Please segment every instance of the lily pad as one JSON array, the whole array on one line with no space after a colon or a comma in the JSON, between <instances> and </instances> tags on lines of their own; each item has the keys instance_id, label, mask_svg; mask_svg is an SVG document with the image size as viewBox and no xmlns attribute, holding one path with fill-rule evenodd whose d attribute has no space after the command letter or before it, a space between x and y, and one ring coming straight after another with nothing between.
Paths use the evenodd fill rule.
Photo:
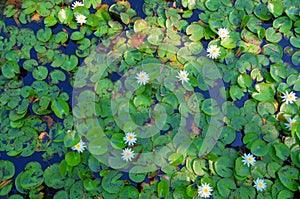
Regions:
<instances>
[{"instance_id":1,"label":"lily pad","mask_svg":"<svg viewBox=\"0 0 300 199\"><path fill-rule=\"evenodd\" d=\"M65 158L66 163L70 166L76 166L80 164L81 160L81 158L80 153L73 151L66 153Z\"/></svg>"},{"instance_id":2,"label":"lily pad","mask_svg":"<svg viewBox=\"0 0 300 199\"><path fill-rule=\"evenodd\" d=\"M298 189L299 183L299 182L295 181L298 179L299 171L299 170L293 167L287 165L287 166L282 167L279 171L278 174L279 179L283 185L287 188L292 191L296 191Z\"/></svg>"},{"instance_id":3,"label":"lily pad","mask_svg":"<svg viewBox=\"0 0 300 199\"><path fill-rule=\"evenodd\" d=\"M229 196L232 191L232 189L236 189L236 185L234 181L232 180L234 179L228 178L222 178L224 179L220 179L217 183L217 189L221 196L225 197L229 197Z\"/></svg>"},{"instance_id":4,"label":"lily pad","mask_svg":"<svg viewBox=\"0 0 300 199\"><path fill-rule=\"evenodd\" d=\"M38 30L37 35L37 39L42 42L46 42L49 41L52 35L52 31L51 29L46 27L47 28Z\"/></svg>"},{"instance_id":5,"label":"lily pad","mask_svg":"<svg viewBox=\"0 0 300 199\"><path fill-rule=\"evenodd\" d=\"M268 152L268 148L266 144L263 140L258 140L254 141L251 145L251 152L256 156L263 156L267 154Z\"/></svg>"},{"instance_id":6,"label":"lily pad","mask_svg":"<svg viewBox=\"0 0 300 199\"><path fill-rule=\"evenodd\" d=\"M52 99L51 108L57 117L58 117L62 119L68 116L70 113L69 107L68 103L63 100L63 99L58 98L53 100Z\"/></svg>"},{"instance_id":7,"label":"lily pad","mask_svg":"<svg viewBox=\"0 0 300 199\"><path fill-rule=\"evenodd\" d=\"M59 164L57 163L55 164L54 164L49 167L44 171L44 175L45 183L48 187L51 187L55 189L59 189L63 187L64 187L65 184L64 179L59 172L57 172L59 169Z\"/></svg>"},{"instance_id":8,"label":"lily pad","mask_svg":"<svg viewBox=\"0 0 300 199\"><path fill-rule=\"evenodd\" d=\"M103 182L102 185L103 189L109 193L113 194L115 193L119 193L124 186L124 181L119 179L122 175L123 174L117 171L113 170L112 171L108 171L110 172L104 176L102 182Z\"/></svg>"},{"instance_id":9,"label":"lily pad","mask_svg":"<svg viewBox=\"0 0 300 199\"><path fill-rule=\"evenodd\" d=\"M252 95L253 98L259 101L264 102L268 101L272 101L275 94L275 92L272 84L262 83L260 83L255 85L255 88L257 92L253 92Z\"/></svg>"},{"instance_id":10,"label":"lily pad","mask_svg":"<svg viewBox=\"0 0 300 199\"><path fill-rule=\"evenodd\" d=\"M2 72L3 76L9 79L15 77L15 75L20 73L20 69L18 63L14 62L16 61L10 61L10 60L6 62L2 68Z\"/></svg>"},{"instance_id":11,"label":"lily pad","mask_svg":"<svg viewBox=\"0 0 300 199\"><path fill-rule=\"evenodd\" d=\"M276 33L275 29L273 28L268 28L266 31L266 37L267 41L269 41L273 43L277 43L281 41L282 37L281 33Z\"/></svg>"},{"instance_id":12,"label":"lily pad","mask_svg":"<svg viewBox=\"0 0 300 199\"><path fill-rule=\"evenodd\" d=\"M300 50L296 51L292 56L292 62L295 66L299 66L300 64Z\"/></svg>"},{"instance_id":13,"label":"lily pad","mask_svg":"<svg viewBox=\"0 0 300 199\"><path fill-rule=\"evenodd\" d=\"M271 14L267 6L268 5L262 4L257 4L259 5L255 8L254 13L259 19L264 20L266 21L271 19Z\"/></svg>"}]
</instances>

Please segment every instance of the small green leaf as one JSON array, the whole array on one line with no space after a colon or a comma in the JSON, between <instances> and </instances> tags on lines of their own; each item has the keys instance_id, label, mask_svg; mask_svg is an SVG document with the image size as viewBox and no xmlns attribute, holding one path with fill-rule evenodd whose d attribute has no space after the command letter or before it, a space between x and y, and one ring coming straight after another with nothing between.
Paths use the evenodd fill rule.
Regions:
<instances>
[{"instance_id":1,"label":"small green leaf","mask_svg":"<svg viewBox=\"0 0 300 199\"><path fill-rule=\"evenodd\" d=\"M228 49L234 49L236 46L236 41L234 39L230 38L225 38L221 40L221 46L222 46Z\"/></svg>"},{"instance_id":2,"label":"small green leaf","mask_svg":"<svg viewBox=\"0 0 300 199\"><path fill-rule=\"evenodd\" d=\"M270 12L275 16L273 17L277 17L281 15L282 15L284 8L283 2L280 0L272 0L268 2L268 8Z\"/></svg>"},{"instance_id":3,"label":"small green leaf","mask_svg":"<svg viewBox=\"0 0 300 199\"><path fill-rule=\"evenodd\" d=\"M263 140L258 140L254 141L251 145L251 153L252 153L256 156L263 156L267 154L268 152L268 148L266 144Z\"/></svg>"},{"instance_id":4,"label":"small green leaf","mask_svg":"<svg viewBox=\"0 0 300 199\"><path fill-rule=\"evenodd\" d=\"M20 73L20 69L18 63L8 60L10 61L6 61L6 62L2 68L2 72L3 76L9 79L15 77L15 74L19 74Z\"/></svg>"},{"instance_id":5,"label":"small green leaf","mask_svg":"<svg viewBox=\"0 0 300 199\"><path fill-rule=\"evenodd\" d=\"M46 26L48 27L53 26L57 24L57 21L55 17L53 16L47 16L44 20L45 27Z\"/></svg>"},{"instance_id":6,"label":"small green leaf","mask_svg":"<svg viewBox=\"0 0 300 199\"><path fill-rule=\"evenodd\" d=\"M299 170L296 168L286 165L279 170L278 175L279 179L284 186L290 190L294 192L298 190L299 182L297 182L299 173Z\"/></svg>"},{"instance_id":7,"label":"small green leaf","mask_svg":"<svg viewBox=\"0 0 300 199\"><path fill-rule=\"evenodd\" d=\"M72 39L70 40L80 40L84 38L84 34L82 32L76 31L78 32L74 32L72 33L70 38Z\"/></svg>"},{"instance_id":8,"label":"small green leaf","mask_svg":"<svg viewBox=\"0 0 300 199\"><path fill-rule=\"evenodd\" d=\"M75 151L69 151L71 152L67 152L65 156L65 160L68 165L71 166L75 166L79 165L81 161L81 157L80 153L79 153Z\"/></svg>"},{"instance_id":9,"label":"small green leaf","mask_svg":"<svg viewBox=\"0 0 300 199\"><path fill-rule=\"evenodd\" d=\"M63 100L59 98L53 100L52 99L51 108L55 114L58 118L62 119L66 117L70 114L69 110L69 106L68 103Z\"/></svg>"},{"instance_id":10,"label":"small green leaf","mask_svg":"<svg viewBox=\"0 0 300 199\"><path fill-rule=\"evenodd\" d=\"M160 181L157 186L157 191L159 199L160 198L166 198L169 194L169 186L167 182L165 181Z\"/></svg>"}]
</instances>

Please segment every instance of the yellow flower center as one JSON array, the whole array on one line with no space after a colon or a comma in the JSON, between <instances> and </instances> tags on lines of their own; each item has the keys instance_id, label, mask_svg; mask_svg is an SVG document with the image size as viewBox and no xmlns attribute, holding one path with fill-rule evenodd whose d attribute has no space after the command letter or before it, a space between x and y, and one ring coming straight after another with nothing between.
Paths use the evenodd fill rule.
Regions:
<instances>
[{"instance_id":1,"label":"yellow flower center","mask_svg":"<svg viewBox=\"0 0 300 199\"><path fill-rule=\"evenodd\" d=\"M126 152L125 155L127 157L128 157L132 154L130 152Z\"/></svg>"},{"instance_id":2,"label":"yellow flower center","mask_svg":"<svg viewBox=\"0 0 300 199\"><path fill-rule=\"evenodd\" d=\"M293 95L289 95L288 97L289 99L293 99Z\"/></svg>"},{"instance_id":3,"label":"yellow flower center","mask_svg":"<svg viewBox=\"0 0 300 199\"><path fill-rule=\"evenodd\" d=\"M205 189L204 187L203 192L207 194L208 192L209 194L209 191L206 187Z\"/></svg>"},{"instance_id":4,"label":"yellow flower center","mask_svg":"<svg viewBox=\"0 0 300 199\"><path fill-rule=\"evenodd\" d=\"M142 78L142 79L146 77L143 75L141 75L140 78Z\"/></svg>"},{"instance_id":5,"label":"yellow flower center","mask_svg":"<svg viewBox=\"0 0 300 199\"><path fill-rule=\"evenodd\" d=\"M214 49L213 48L212 53L216 53L216 49Z\"/></svg>"},{"instance_id":6,"label":"yellow flower center","mask_svg":"<svg viewBox=\"0 0 300 199\"><path fill-rule=\"evenodd\" d=\"M130 134L128 137L129 140L132 140L133 138L132 134L131 136Z\"/></svg>"},{"instance_id":7,"label":"yellow flower center","mask_svg":"<svg viewBox=\"0 0 300 199\"><path fill-rule=\"evenodd\" d=\"M183 73L182 76L183 77L185 78L186 76L187 75Z\"/></svg>"},{"instance_id":8,"label":"yellow flower center","mask_svg":"<svg viewBox=\"0 0 300 199\"><path fill-rule=\"evenodd\" d=\"M81 147L80 143L79 143L75 145L75 148L78 149Z\"/></svg>"},{"instance_id":9,"label":"yellow flower center","mask_svg":"<svg viewBox=\"0 0 300 199\"><path fill-rule=\"evenodd\" d=\"M248 157L247 160L248 162L252 162L252 158L250 157Z\"/></svg>"},{"instance_id":10,"label":"yellow flower center","mask_svg":"<svg viewBox=\"0 0 300 199\"><path fill-rule=\"evenodd\" d=\"M294 126L295 122L291 122L290 125L293 126Z\"/></svg>"},{"instance_id":11,"label":"yellow flower center","mask_svg":"<svg viewBox=\"0 0 300 199\"><path fill-rule=\"evenodd\" d=\"M263 183L260 182L258 185L259 187L263 187Z\"/></svg>"}]
</instances>

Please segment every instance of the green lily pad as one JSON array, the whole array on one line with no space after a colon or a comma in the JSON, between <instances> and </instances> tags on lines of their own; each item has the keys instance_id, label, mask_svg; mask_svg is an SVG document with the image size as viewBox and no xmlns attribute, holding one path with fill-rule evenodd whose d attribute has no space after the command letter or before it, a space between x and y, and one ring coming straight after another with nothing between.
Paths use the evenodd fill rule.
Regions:
<instances>
[{"instance_id":1,"label":"green lily pad","mask_svg":"<svg viewBox=\"0 0 300 199\"><path fill-rule=\"evenodd\" d=\"M109 193L113 194L115 193L119 193L124 186L124 181L119 179L122 175L123 174L117 171L113 170L112 171L108 171L110 172L104 176L102 180L102 188Z\"/></svg>"},{"instance_id":2,"label":"green lily pad","mask_svg":"<svg viewBox=\"0 0 300 199\"><path fill-rule=\"evenodd\" d=\"M237 84L238 83L240 87L245 88L250 88L252 84L252 78L248 75L244 73L240 75L239 76L237 80Z\"/></svg>"},{"instance_id":3,"label":"green lily pad","mask_svg":"<svg viewBox=\"0 0 300 199\"><path fill-rule=\"evenodd\" d=\"M299 48L300 48L300 37L291 37L290 40L290 42L294 47Z\"/></svg>"},{"instance_id":4,"label":"green lily pad","mask_svg":"<svg viewBox=\"0 0 300 199\"><path fill-rule=\"evenodd\" d=\"M93 154L94 155L101 155L107 152L108 150L108 143L106 139L102 137L97 138L88 143L88 148L89 152Z\"/></svg>"},{"instance_id":5,"label":"green lily pad","mask_svg":"<svg viewBox=\"0 0 300 199\"><path fill-rule=\"evenodd\" d=\"M80 40L84 38L84 34L83 33L78 31L79 32L74 32L72 33L70 38L72 39L70 40Z\"/></svg>"},{"instance_id":6,"label":"green lily pad","mask_svg":"<svg viewBox=\"0 0 300 199\"><path fill-rule=\"evenodd\" d=\"M216 100L212 98L208 99L206 99L202 102L201 106L201 110L206 114L210 116L215 115L217 115L220 111L220 107L219 109L218 104Z\"/></svg>"},{"instance_id":7,"label":"green lily pad","mask_svg":"<svg viewBox=\"0 0 300 199\"><path fill-rule=\"evenodd\" d=\"M271 75L274 80L278 82L281 82L282 80L282 78L286 78L287 74L287 69L284 65L280 64L272 64L270 69Z\"/></svg>"},{"instance_id":8,"label":"green lily pad","mask_svg":"<svg viewBox=\"0 0 300 199\"><path fill-rule=\"evenodd\" d=\"M77 56L73 55L72 55L68 57L67 55L65 61L62 66L59 66L63 69L67 71L71 71L75 69L76 68L78 63L78 60Z\"/></svg>"},{"instance_id":9,"label":"green lily pad","mask_svg":"<svg viewBox=\"0 0 300 199\"><path fill-rule=\"evenodd\" d=\"M231 158L226 157L222 157L220 158L215 162L214 167L218 175L220 175L222 177L227 178L231 176L232 176L233 173L232 169L234 165L234 163Z\"/></svg>"},{"instance_id":10,"label":"green lily pad","mask_svg":"<svg viewBox=\"0 0 300 199\"><path fill-rule=\"evenodd\" d=\"M13 177L15 173L15 168L14 164L10 161L6 160L0 160L1 172L1 176L0 180L3 181L3 180L7 180Z\"/></svg>"},{"instance_id":11,"label":"green lily pad","mask_svg":"<svg viewBox=\"0 0 300 199\"><path fill-rule=\"evenodd\" d=\"M18 175L15 182L17 190L22 193L27 190L33 189L38 187L43 183L44 179L43 175L43 171L40 164L37 162L31 162L26 165L25 170Z\"/></svg>"},{"instance_id":12,"label":"green lily pad","mask_svg":"<svg viewBox=\"0 0 300 199\"><path fill-rule=\"evenodd\" d=\"M202 160L204 159L199 159L197 158L193 160L192 164L192 168L195 174L199 176L204 176L205 174L206 165L206 161Z\"/></svg>"},{"instance_id":13,"label":"green lily pad","mask_svg":"<svg viewBox=\"0 0 300 199\"><path fill-rule=\"evenodd\" d=\"M205 2L205 6L209 9L207 10L213 11L217 11L219 7L221 4L219 0L208 0L206 1Z\"/></svg>"},{"instance_id":14,"label":"green lily pad","mask_svg":"<svg viewBox=\"0 0 300 199\"><path fill-rule=\"evenodd\" d=\"M132 167L129 173L129 178L133 181L137 183L140 183L144 181L146 177L146 174L144 173L139 173L144 170L144 167L140 166L135 166L133 167Z\"/></svg>"},{"instance_id":15,"label":"green lily pad","mask_svg":"<svg viewBox=\"0 0 300 199\"><path fill-rule=\"evenodd\" d=\"M281 167L281 165L279 163L275 162L271 162L269 163L268 163L267 167L267 171L269 175L273 178L276 178L276 174L277 172Z\"/></svg>"},{"instance_id":16,"label":"green lily pad","mask_svg":"<svg viewBox=\"0 0 300 199\"><path fill-rule=\"evenodd\" d=\"M64 187L65 184L64 179L59 172L57 172L59 169L59 165L57 162L49 167L44 171L44 178L45 184L49 187L51 187L55 189L59 189L63 187Z\"/></svg>"},{"instance_id":17,"label":"green lily pad","mask_svg":"<svg viewBox=\"0 0 300 199\"><path fill-rule=\"evenodd\" d=\"M234 181L232 180L234 179L228 178L222 178L224 179L220 179L217 183L217 189L221 196L225 197L225 198L229 197L229 196L232 191L232 190L236 189L236 185Z\"/></svg>"},{"instance_id":18,"label":"green lily pad","mask_svg":"<svg viewBox=\"0 0 300 199\"><path fill-rule=\"evenodd\" d=\"M276 152L276 156L280 158L281 160L285 160L289 157L290 153L289 147L282 143L275 143L274 146Z\"/></svg>"},{"instance_id":19,"label":"green lily pad","mask_svg":"<svg viewBox=\"0 0 300 199\"><path fill-rule=\"evenodd\" d=\"M56 25L57 23L57 19L53 16L47 16L44 20L45 26L49 27L52 26Z\"/></svg>"},{"instance_id":20,"label":"green lily pad","mask_svg":"<svg viewBox=\"0 0 300 199\"><path fill-rule=\"evenodd\" d=\"M39 29L37 33L37 39L42 42L46 42L49 41L52 35L52 31L51 29L46 27L45 29Z\"/></svg>"},{"instance_id":21,"label":"green lily pad","mask_svg":"<svg viewBox=\"0 0 300 199\"><path fill-rule=\"evenodd\" d=\"M3 76L9 79L15 77L15 75L20 73L20 69L18 63L8 60L10 61L6 61L6 62L2 68L2 72Z\"/></svg>"},{"instance_id":22,"label":"green lily pad","mask_svg":"<svg viewBox=\"0 0 300 199\"><path fill-rule=\"evenodd\" d=\"M292 56L292 62L295 66L299 66L300 64L300 50L296 51Z\"/></svg>"},{"instance_id":23,"label":"green lily pad","mask_svg":"<svg viewBox=\"0 0 300 199\"><path fill-rule=\"evenodd\" d=\"M59 191L56 193L55 194L53 198L54 199L69 199L68 194L66 191L62 190L60 191Z\"/></svg>"},{"instance_id":24,"label":"green lily pad","mask_svg":"<svg viewBox=\"0 0 300 199\"><path fill-rule=\"evenodd\" d=\"M159 199L160 198L166 198L169 194L169 186L167 182L165 181L160 181L157 186L157 191Z\"/></svg>"},{"instance_id":25,"label":"green lily pad","mask_svg":"<svg viewBox=\"0 0 300 199\"><path fill-rule=\"evenodd\" d=\"M121 149L126 147L126 144L125 144L123 139L125 135L121 133L117 133L113 134L110 140L111 142L112 147L116 148L117 149Z\"/></svg>"},{"instance_id":26,"label":"green lily pad","mask_svg":"<svg viewBox=\"0 0 300 199\"><path fill-rule=\"evenodd\" d=\"M68 39L69 36L68 33L62 31L60 32L55 35L55 42L58 43L64 44Z\"/></svg>"},{"instance_id":27,"label":"green lily pad","mask_svg":"<svg viewBox=\"0 0 300 199\"><path fill-rule=\"evenodd\" d=\"M76 166L80 164L81 160L81 158L80 153L79 153L75 151L69 151L71 152L67 152L65 156L65 160L68 165L71 166Z\"/></svg>"},{"instance_id":28,"label":"green lily pad","mask_svg":"<svg viewBox=\"0 0 300 199\"><path fill-rule=\"evenodd\" d=\"M70 199L73 199L82 198L82 195L83 185L82 181L78 181L74 183L71 187L69 193L70 193L69 197L70 195Z\"/></svg>"},{"instance_id":29,"label":"green lily pad","mask_svg":"<svg viewBox=\"0 0 300 199\"><path fill-rule=\"evenodd\" d=\"M271 19L271 17L272 17L270 12L267 6L268 5L262 4L260 4L255 8L254 13L259 19L267 21Z\"/></svg>"},{"instance_id":30,"label":"green lily pad","mask_svg":"<svg viewBox=\"0 0 300 199\"><path fill-rule=\"evenodd\" d=\"M61 81L62 82L66 80L66 75L64 74L65 73L59 70L54 70L50 72L50 74L51 80L53 84L57 84Z\"/></svg>"},{"instance_id":31,"label":"green lily pad","mask_svg":"<svg viewBox=\"0 0 300 199\"><path fill-rule=\"evenodd\" d=\"M33 77L37 80L42 80L46 79L46 78L48 75L48 69L44 66L39 66L35 68L34 68L32 72Z\"/></svg>"},{"instance_id":32,"label":"green lily pad","mask_svg":"<svg viewBox=\"0 0 300 199\"><path fill-rule=\"evenodd\" d=\"M230 92L230 97L235 101L241 99L244 95L243 90L239 87L240 86L234 85L230 87L229 94Z\"/></svg>"},{"instance_id":33,"label":"green lily pad","mask_svg":"<svg viewBox=\"0 0 300 199\"><path fill-rule=\"evenodd\" d=\"M263 48L263 52L265 55L269 55L270 56L270 60L273 62L279 62L281 59L283 55L283 51L281 47L277 44L265 44Z\"/></svg>"},{"instance_id":34,"label":"green lily pad","mask_svg":"<svg viewBox=\"0 0 300 199\"><path fill-rule=\"evenodd\" d=\"M196 23L193 23L187 27L186 31L187 35L191 35L190 36L189 38L193 41L197 41L201 40L204 36L204 29L200 24Z\"/></svg>"},{"instance_id":35,"label":"green lily pad","mask_svg":"<svg viewBox=\"0 0 300 199\"><path fill-rule=\"evenodd\" d=\"M297 190L298 190L299 182L295 181L298 180L299 170L293 167L287 165L287 166L282 167L278 172L278 175L279 179L284 186L290 190L294 192Z\"/></svg>"},{"instance_id":36,"label":"green lily pad","mask_svg":"<svg viewBox=\"0 0 300 199\"><path fill-rule=\"evenodd\" d=\"M286 33L288 33L291 29L293 24L291 19L285 16L277 18L273 22L273 27L280 30L278 31L285 34Z\"/></svg>"},{"instance_id":37,"label":"green lily pad","mask_svg":"<svg viewBox=\"0 0 300 199\"><path fill-rule=\"evenodd\" d=\"M94 180L90 179L85 179L84 182L84 188L88 191L97 191L95 190L99 189L100 185L100 179L92 179Z\"/></svg>"},{"instance_id":38,"label":"green lily pad","mask_svg":"<svg viewBox=\"0 0 300 199\"><path fill-rule=\"evenodd\" d=\"M245 166L242 162L242 157L238 157L235 161L234 172L235 176L236 176L241 179L246 179L247 176L250 175L250 171L249 166L248 168L246 164Z\"/></svg>"},{"instance_id":39,"label":"green lily pad","mask_svg":"<svg viewBox=\"0 0 300 199\"><path fill-rule=\"evenodd\" d=\"M281 16L284 10L284 6L282 1L278 0L271 0L273 1L268 2L268 8L269 10L274 16L275 17Z\"/></svg>"},{"instance_id":40,"label":"green lily pad","mask_svg":"<svg viewBox=\"0 0 300 199\"><path fill-rule=\"evenodd\" d=\"M255 88L257 92L253 92L252 95L253 98L257 100L262 102L271 101L273 100L275 93L274 89L272 84L262 83L260 83L255 85Z\"/></svg>"},{"instance_id":41,"label":"green lily pad","mask_svg":"<svg viewBox=\"0 0 300 199\"><path fill-rule=\"evenodd\" d=\"M221 46L222 46L228 49L234 49L236 46L236 41L234 39L230 38L225 38L221 40Z\"/></svg>"},{"instance_id":42,"label":"green lily pad","mask_svg":"<svg viewBox=\"0 0 300 199\"><path fill-rule=\"evenodd\" d=\"M126 186L120 191L119 196L120 199L132 199L139 198L139 192L137 188L133 186L129 185L130 186Z\"/></svg>"},{"instance_id":43,"label":"green lily pad","mask_svg":"<svg viewBox=\"0 0 300 199\"><path fill-rule=\"evenodd\" d=\"M273 28L268 28L266 31L266 37L267 41L269 41L273 43L277 43L281 41L282 37L281 33L276 33L276 30Z\"/></svg>"},{"instance_id":44,"label":"green lily pad","mask_svg":"<svg viewBox=\"0 0 300 199\"><path fill-rule=\"evenodd\" d=\"M63 100L63 99L58 98L53 100L52 100L51 104L51 108L57 117L61 118L62 119L68 116L69 114L70 116L70 112L68 103Z\"/></svg>"},{"instance_id":45,"label":"green lily pad","mask_svg":"<svg viewBox=\"0 0 300 199\"><path fill-rule=\"evenodd\" d=\"M268 148L266 144L263 140L258 140L254 141L251 145L251 153L256 156L263 156L267 154L268 152Z\"/></svg>"},{"instance_id":46,"label":"green lily pad","mask_svg":"<svg viewBox=\"0 0 300 199\"><path fill-rule=\"evenodd\" d=\"M169 161L171 165L176 166L182 163L184 159L185 158L181 155L183 154L178 153L174 153L172 154L168 157L168 161Z\"/></svg>"}]
</instances>

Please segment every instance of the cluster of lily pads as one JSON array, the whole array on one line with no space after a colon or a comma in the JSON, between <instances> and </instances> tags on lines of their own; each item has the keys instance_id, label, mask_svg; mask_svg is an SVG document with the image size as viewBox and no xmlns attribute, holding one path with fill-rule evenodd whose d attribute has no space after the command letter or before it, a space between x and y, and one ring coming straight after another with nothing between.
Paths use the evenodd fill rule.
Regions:
<instances>
[{"instance_id":1,"label":"cluster of lily pads","mask_svg":"<svg viewBox=\"0 0 300 199\"><path fill-rule=\"evenodd\" d=\"M27 0L22 2L10 1L2 7L3 15L0 24L0 153L15 157L16 161L0 160L0 196L9 199L29 198L152 198L298 198L300 188L300 100L299 96L300 86L300 2L292 0L249 1L239 0L184 0L178 1L144 0L142 8L144 16L127 1L112 2L108 5L99 0L72 1L68 0ZM43 160L34 160L25 165L20 173L15 172L15 167L19 166L18 157L29 158L36 153L42 153ZM58 156L55 163L45 166L44 160L49 161Z\"/></svg>"}]
</instances>

